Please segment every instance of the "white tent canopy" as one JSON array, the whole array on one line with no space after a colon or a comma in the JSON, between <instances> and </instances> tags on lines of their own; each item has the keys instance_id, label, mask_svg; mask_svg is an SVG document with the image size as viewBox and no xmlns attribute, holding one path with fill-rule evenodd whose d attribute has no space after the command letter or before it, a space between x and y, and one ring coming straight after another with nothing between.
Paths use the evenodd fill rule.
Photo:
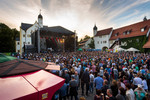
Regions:
<instances>
[{"instance_id":1,"label":"white tent canopy","mask_svg":"<svg viewBox=\"0 0 150 100\"><path fill-rule=\"evenodd\" d=\"M137 51L141 51L135 48L132 47L126 50L127 51L135 51L133 52Z\"/></svg>"},{"instance_id":2,"label":"white tent canopy","mask_svg":"<svg viewBox=\"0 0 150 100\"><path fill-rule=\"evenodd\" d=\"M120 51L124 51L126 50L120 47L116 50Z\"/></svg>"},{"instance_id":3,"label":"white tent canopy","mask_svg":"<svg viewBox=\"0 0 150 100\"><path fill-rule=\"evenodd\" d=\"M120 47L116 48L115 47L114 52L126 51L127 50Z\"/></svg>"}]
</instances>

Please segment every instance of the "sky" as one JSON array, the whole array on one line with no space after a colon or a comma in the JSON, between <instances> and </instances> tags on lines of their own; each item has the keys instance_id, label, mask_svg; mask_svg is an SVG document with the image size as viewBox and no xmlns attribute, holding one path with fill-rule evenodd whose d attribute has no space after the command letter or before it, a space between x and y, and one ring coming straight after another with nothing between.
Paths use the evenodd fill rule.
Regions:
<instances>
[{"instance_id":1,"label":"sky","mask_svg":"<svg viewBox=\"0 0 150 100\"><path fill-rule=\"evenodd\" d=\"M66 28L74 32L76 30L77 35L79 39L84 38L85 35L93 36L93 28L96 23L98 30L106 29L112 27L114 29L128 25L142 21L145 16L149 19L150 19L150 0L0 0L0 23L4 23L10 27L15 28L19 30L21 23L25 23L34 24L35 20L36 21L41 8L41 13L43 17L43 24L50 27L53 26L61 26Z\"/></svg>"}]
</instances>

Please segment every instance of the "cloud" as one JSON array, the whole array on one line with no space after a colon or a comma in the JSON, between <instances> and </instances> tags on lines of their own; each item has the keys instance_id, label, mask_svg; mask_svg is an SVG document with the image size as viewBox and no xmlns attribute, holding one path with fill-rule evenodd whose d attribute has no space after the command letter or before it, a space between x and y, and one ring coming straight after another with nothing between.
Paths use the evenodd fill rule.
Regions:
<instances>
[{"instance_id":1,"label":"cloud","mask_svg":"<svg viewBox=\"0 0 150 100\"><path fill-rule=\"evenodd\" d=\"M80 39L82 36L88 35L92 36L93 34L93 27L96 22L96 24L99 30L111 27L117 27L121 25L126 25L126 23L139 21L138 15L139 16L143 16L144 14L148 16L150 16L147 9L147 13L143 11L141 14L139 6L148 3L150 3L150 0L0 0L0 12L1 14L0 18L0 22L4 22L12 27L16 27L18 30L21 23L21 22L33 24L37 18L37 17L39 13L39 9L42 9L42 13L44 22L44 25L53 26L59 25L73 31L76 30ZM147 5L146 7L142 9L148 8L148 6ZM137 18L132 18L135 17L135 14Z\"/></svg>"}]
</instances>

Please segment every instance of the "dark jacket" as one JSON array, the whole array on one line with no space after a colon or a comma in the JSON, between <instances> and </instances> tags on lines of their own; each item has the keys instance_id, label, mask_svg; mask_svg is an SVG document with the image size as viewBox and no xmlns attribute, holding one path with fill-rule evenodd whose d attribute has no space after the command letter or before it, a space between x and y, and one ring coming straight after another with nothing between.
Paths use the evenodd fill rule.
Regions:
<instances>
[{"instance_id":1,"label":"dark jacket","mask_svg":"<svg viewBox=\"0 0 150 100\"><path fill-rule=\"evenodd\" d=\"M84 71L82 75L81 80L82 82L86 83L90 82L90 78L89 73L88 71Z\"/></svg>"}]
</instances>

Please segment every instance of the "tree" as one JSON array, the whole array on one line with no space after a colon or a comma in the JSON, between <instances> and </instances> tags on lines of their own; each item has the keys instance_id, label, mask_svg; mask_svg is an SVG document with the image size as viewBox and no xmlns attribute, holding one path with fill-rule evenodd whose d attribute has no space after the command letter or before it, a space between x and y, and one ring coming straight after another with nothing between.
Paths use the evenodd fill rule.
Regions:
<instances>
[{"instance_id":1,"label":"tree","mask_svg":"<svg viewBox=\"0 0 150 100\"><path fill-rule=\"evenodd\" d=\"M85 36L83 40L90 39L90 36L86 35Z\"/></svg>"},{"instance_id":2,"label":"tree","mask_svg":"<svg viewBox=\"0 0 150 100\"><path fill-rule=\"evenodd\" d=\"M93 36L91 39L91 42L88 44L91 49L95 49L95 46Z\"/></svg>"},{"instance_id":3,"label":"tree","mask_svg":"<svg viewBox=\"0 0 150 100\"><path fill-rule=\"evenodd\" d=\"M16 37L19 37L19 32L15 29L11 29L6 25L2 23L0 23L0 52L15 52L15 41Z\"/></svg>"}]
</instances>

